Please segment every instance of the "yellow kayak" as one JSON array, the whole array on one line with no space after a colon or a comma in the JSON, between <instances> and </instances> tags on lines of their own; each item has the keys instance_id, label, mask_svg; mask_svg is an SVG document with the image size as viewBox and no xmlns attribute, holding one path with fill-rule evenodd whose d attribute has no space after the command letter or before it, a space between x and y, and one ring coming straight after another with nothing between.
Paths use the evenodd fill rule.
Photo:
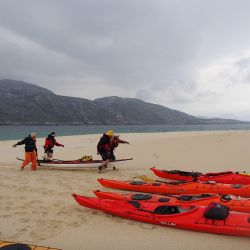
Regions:
<instances>
[{"instance_id":1,"label":"yellow kayak","mask_svg":"<svg viewBox=\"0 0 250 250\"><path fill-rule=\"evenodd\" d=\"M30 250L62 250L62 249L47 247L31 245L24 244L15 242L1 241L0 242L0 248L4 250L6 247L6 250L10 249L12 249L7 247L10 246L8 247L14 246L12 247L16 246L20 247L17 249L23 250L21 249L27 250L25 249Z\"/></svg>"}]
</instances>

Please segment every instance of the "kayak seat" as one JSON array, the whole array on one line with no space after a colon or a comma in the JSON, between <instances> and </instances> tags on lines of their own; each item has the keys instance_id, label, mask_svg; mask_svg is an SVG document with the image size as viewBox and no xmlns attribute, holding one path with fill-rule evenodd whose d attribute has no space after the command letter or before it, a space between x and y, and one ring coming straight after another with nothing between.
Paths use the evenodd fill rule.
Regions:
<instances>
[{"instance_id":1,"label":"kayak seat","mask_svg":"<svg viewBox=\"0 0 250 250\"><path fill-rule=\"evenodd\" d=\"M231 196L229 195L222 195L220 198L220 200L226 202L224 201L228 201L232 200Z\"/></svg>"},{"instance_id":2,"label":"kayak seat","mask_svg":"<svg viewBox=\"0 0 250 250\"><path fill-rule=\"evenodd\" d=\"M203 198L213 197L215 195L209 194L201 194L200 197Z\"/></svg>"},{"instance_id":3,"label":"kayak seat","mask_svg":"<svg viewBox=\"0 0 250 250\"><path fill-rule=\"evenodd\" d=\"M178 170L168 170L170 171L165 171L166 173L173 174L177 174L183 176L192 176L193 172L182 171Z\"/></svg>"},{"instance_id":4,"label":"kayak seat","mask_svg":"<svg viewBox=\"0 0 250 250\"><path fill-rule=\"evenodd\" d=\"M190 177L194 177L192 178L198 179L196 178L202 175L202 173L198 172L192 172L177 170L171 170L167 171L162 171L165 172L168 174L173 174L183 176Z\"/></svg>"},{"instance_id":5,"label":"kayak seat","mask_svg":"<svg viewBox=\"0 0 250 250\"><path fill-rule=\"evenodd\" d=\"M178 200L183 201L189 201L193 199L193 196L187 195L182 195L178 197Z\"/></svg>"},{"instance_id":6,"label":"kayak seat","mask_svg":"<svg viewBox=\"0 0 250 250\"><path fill-rule=\"evenodd\" d=\"M198 200L202 198L206 198L214 196L215 195L207 194L202 194L200 195L192 195L194 196L188 195L182 195L177 198L177 199L181 201L185 201Z\"/></svg>"},{"instance_id":7,"label":"kayak seat","mask_svg":"<svg viewBox=\"0 0 250 250\"><path fill-rule=\"evenodd\" d=\"M205 198L213 197L217 195L215 194L199 194L201 195L196 195L192 196L192 200L197 200Z\"/></svg>"},{"instance_id":8,"label":"kayak seat","mask_svg":"<svg viewBox=\"0 0 250 250\"><path fill-rule=\"evenodd\" d=\"M158 201L161 202L166 202L170 201L170 198L166 198L168 197L164 198L166 197L162 198L159 198Z\"/></svg>"},{"instance_id":9,"label":"kayak seat","mask_svg":"<svg viewBox=\"0 0 250 250\"><path fill-rule=\"evenodd\" d=\"M234 173L231 171L226 171L224 172L216 172L214 173L210 172L212 173L208 173L204 176L210 177L211 175L211 177L216 176L225 175Z\"/></svg>"},{"instance_id":10,"label":"kayak seat","mask_svg":"<svg viewBox=\"0 0 250 250\"><path fill-rule=\"evenodd\" d=\"M165 184L172 185L182 185L188 182L184 181L180 180L181 181L168 182Z\"/></svg>"},{"instance_id":11,"label":"kayak seat","mask_svg":"<svg viewBox=\"0 0 250 250\"><path fill-rule=\"evenodd\" d=\"M160 206L156 208L153 213L155 214L164 215L175 214L180 213L180 212L177 206Z\"/></svg>"},{"instance_id":12,"label":"kayak seat","mask_svg":"<svg viewBox=\"0 0 250 250\"><path fill-rule=\"evenodd\" d=\"M232 187L235 188L240 188L244 185L238 184L233 184Z\"/></svg>"},{"instance_id":13,"label":"kayak seat","mask_svg":"<svg viewBox=\"0 0 250 250\"><path fill-rule=\"evenodd\" d=\"M152 185L155 186L159 186L163 183L156 182L153 182Z\"/></svg>"},{"instance_id":14,"label":"kayak seat","mask_svg":"<svg viewBox=\"0 0 250 250\"><path fill-rule=\"evenodd\" d=\"M216 183L216 181L210 180L209 181L203 182L201 183L206 184L215 185Z\"/></svg>"},{"instance_id":15,"label":"kayak seat","mask_svg":"<svg viewBox=\"0 0 250 250\"><path fill-rule=\"evenodd\" d=\"M192 172L192 175L191 176L195 178L196 178L202 175L202 173L196 172Z\"/></svg>"},{"instance_id":16,"label":"kayak seat","mask_svg":"<svg viewBox=\"0 0 250 250\"><path fill-rule=\"evenodd\" d=\"M133 181L129 183L132 185L142 185L146 184L146 182L140 181Z\"/></svg>"},{"instance_id":17,"label":"kayak seat","mask_svg":"<svg viewBox=\"0 0 250 250\"><path fill-rule=\"evenodd\" d=\"M131 196L132 200L148 200L152 198L152 195L148 194L135 194Z\"/></svg>"},{"instance_id":18,"label":"kayak seat","mask_svg":"<svg viewBox=\"0 0 250 250\"><path fill-rule=\"evenodd\" d=\"M136 208L140 208L140 203L137 201L132 200L127 202L132 205Z\"/></svg>"}]
</instances>

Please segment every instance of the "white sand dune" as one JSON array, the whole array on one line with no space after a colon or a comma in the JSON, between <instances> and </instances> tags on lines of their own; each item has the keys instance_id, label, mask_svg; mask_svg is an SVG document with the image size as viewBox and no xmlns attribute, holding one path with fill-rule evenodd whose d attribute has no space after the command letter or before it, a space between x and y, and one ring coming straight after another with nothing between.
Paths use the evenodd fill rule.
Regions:
<instances>
[{"instance_id":1,"label":"white sand dune","mask_svg":"<svg viewBox=\"0 0 250 250\"><path fill-rule=\"evenodd\" d=\"M137 249L197 249L202 250L219 249L224 250L249 249L250 239L244 238L223 236L194 232L162 227L123 219L85 208L78 205L70 195L74 192L80 194L93 195L91 191L101 188L96 179L101 177L126 180L138 175L145 174L153 176L148 168L153 166L169 169L180 169L194 171L221 171L225 170L250 171L250 131L224 131L222 132L191 132L169 133L135 134L121 134L121 138L129 141L131 145L120 145L116 152L117 158L134 157L133 161L124 162L118 171L108 170L101 174L94 170L88 170L78 171L38 169L38 171L31 171L28 165L23 172L19 170L20 162L15 161L17 156L23 157L23 147L11 148L15 141L8 141L0 142L0 150L1 154L0 165L0 239L4 240L24 242L39 245L48 245L68 250L97 249ZM55 148L55 157L62 159L76 159L85 154L99 158L96 154L96 145L100 135L77 136L61 137L57 140L65 144L65 148ZM38 139L39 154L42 154L43 139Z\"/></svg>"}]
</instances>

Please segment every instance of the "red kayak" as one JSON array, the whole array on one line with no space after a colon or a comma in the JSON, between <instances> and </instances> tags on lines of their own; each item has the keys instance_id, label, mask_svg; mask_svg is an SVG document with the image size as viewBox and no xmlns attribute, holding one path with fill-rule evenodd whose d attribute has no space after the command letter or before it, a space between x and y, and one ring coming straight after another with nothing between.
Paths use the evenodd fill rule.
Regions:
<instances>
[{"instance_id":1,"label":"red kayak","mask_svg":"<svg viewBox=\"0 0 250 250\"><path fill-rule=\"evenodd\" d=\"M203 232L218 234L250 237L250 217L248 213L243 213L228 211L228 208L219 204L213 203L206 207L184 205L180 206L175 204L167 205L160 202L153 202L149 203L144 201L137 201L115 200L87 197L74 194L72 195L78 203L83 206L119 216L124 218L148 223L165 226L189 230Z\"/></svg>"},{"instance_id":2,"label":"red kayak","mask_svg":"<svg viewBox=\"0 0 250 250\"><path fill-rule=\"evenodd\" d=\"M149 169L157 176L163 178L174 180L183 181L215 181L219 183L236 184L246 184L244 185L250 184L250 174L244 173L234 172L230 171L222 172L208 173L204 174L197 172L191 172L176 170L161 170L154 168Z\"/></svg>"},{"instance_id":3,"label":"red kayak","mask_svg":"<svg viewBox=\"0 0 250 250\"><path fill-rule=\"evenodd\" d=\"M134 181L130 181L108 180L102 178L98 180L103 186L113 188L133 191L140 192L152 193L165 194L201 194L205 192L208 193L215 193L223 195L231 194L232 195L246 197L246 198L250 197L250 185L228 184L217 183L213 182L212 183L192 182L182 183L174 182L170 183L154 182Z\"/></svg>"},{"instance_id":4,"label":"red kayak","mask_svg":"<svg viewBox=\"0 0 250 250\"><path fill-rule=\"evenodd\" d=\"M189 194L179 195L172 195L167 196L154 194L142 193L125 194L109 192L105 192L98 190L94 191L95 195L99 198L105 199L122 200L136 200L148 202L161 202L171 204L173 203L177 205L192 205L207 206L212 202L219 203L225 206L229 207L230 210L234 211L250 213L250 199L245 198L241 197L237 197L232 195L228 195L208 194L199 194L193 195Z\"/></svg>"}]
</instances>

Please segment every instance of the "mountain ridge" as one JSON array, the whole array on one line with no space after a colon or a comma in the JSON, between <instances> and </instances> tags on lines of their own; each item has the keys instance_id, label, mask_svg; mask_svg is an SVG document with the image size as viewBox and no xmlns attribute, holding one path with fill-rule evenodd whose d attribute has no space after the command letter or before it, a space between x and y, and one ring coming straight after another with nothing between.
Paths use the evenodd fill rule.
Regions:
<instances>
[{"instance_id":1,"label":"mountain ridge","mask_svg":"<svg viewBox=\"0 0 250 250\"><path fill-rule=\"evenodd\" d=\"M173 125L202 124L245 123L241 121L230 119L205 119L196 117L183 112L165 107L158 104L153 104L134 98L124 98L116 96L97 98L94 101L82 98L57 95L51 91L47 89L34 84L8 79L4 79L0 81L0 125L8 124L39 125L57 124L62 125L66 124L75 125L93 124L100 125L121 125L128 124L133 125L164 125L169 124Z\"/></svg>"}]
</instances>

